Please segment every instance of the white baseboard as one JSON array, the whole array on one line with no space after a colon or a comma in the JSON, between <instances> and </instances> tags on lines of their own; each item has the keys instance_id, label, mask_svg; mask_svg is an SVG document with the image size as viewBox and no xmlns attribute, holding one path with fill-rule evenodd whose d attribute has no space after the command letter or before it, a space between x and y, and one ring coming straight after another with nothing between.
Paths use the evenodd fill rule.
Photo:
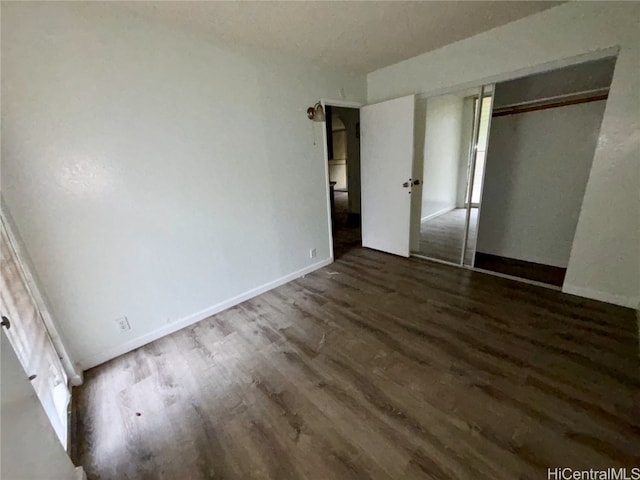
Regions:
<instances>
[{"instance_id":1,"label":"white baseboard","mask_svg":"<svg viewBox=\"0 0 640 480\"><path fill-rule=\"evenodd\" d=\"M421 218L421 222L423 222L437 217L456 209L456 207L455 206L451 206L440 210L436 212Z\"/></svg>"},{"instance_id":2,"label":"white baseboard","mask_svg":"<svg viewBox=\"0 0 640 480\"><path fill-rule=\"evenodd\" d=\"M252 298L332 263L333 259L329 258L284 276L212 306L171 323L163 326L142 336L115 347L106 349L96 354L81 360L80 364L84 370L94 367L172 333Z\"/></svg>"},{"instance_id":3,"label":"white baseboard","mask_svg":"<svg viewBox=\"0 0 640 480\"><path fill-rule=\"evenodd\" d=\"M613 294L583 287L564 284L562 290L565 293L576 295L582 297L601 301L612 304L635 309L640 309L640 297L630 297L622 295Z\"/></svg>"}]
</instances>

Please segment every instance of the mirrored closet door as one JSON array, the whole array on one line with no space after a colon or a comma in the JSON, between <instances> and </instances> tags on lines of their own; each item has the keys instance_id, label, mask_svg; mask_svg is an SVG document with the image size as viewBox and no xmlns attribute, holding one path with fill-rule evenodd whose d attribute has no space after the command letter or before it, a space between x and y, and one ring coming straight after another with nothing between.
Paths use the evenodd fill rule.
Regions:
<instances>
[{"instance_id":1,"label":"mirrored closet door","mask_svg":"<svg viewBox=\"0 0 640 480\"><path fill-rule=\"evenodd\" d=\"M487 85L443 95L423 98L417 97L415 116L415 157L413 178L421 179L421 188L414 188L412 202L412 222L411 249L413 255L458 265L472 265L474 257L488 134L491 115L493 86Z\"/></svg>"},{"instance_id":2,"label":"mirrored closet door","mask_svg":"<svg viewBox=\"0 0 640 480\"><path fill-rule=\"evenodd\" d=\"M559 288L563 286L612 78L617 58L612 56L561 67L476 88L442 95L417 97L414 136L414 179L421 179L421 190L415 189L412 207L411 253L416 256L490 272Z\"/></svg>"},{"instance_id":3,"label":"mirrored closet door","mask_svg":"<svg viewBox=\"0 0 640 480\"><path fill-rule=\"evenodd\" d=\"M481 87L479 96L475 99L475 111L473 139L470 145L467 189L465 199L466 216L465 229L465 236L463 243L461 264L469 266L474 266L476 246L478 237L479 215L481 206L482 192L485 172L489 134L492 114L494 85L488 85Z\"/></svg>"}]
</instances>

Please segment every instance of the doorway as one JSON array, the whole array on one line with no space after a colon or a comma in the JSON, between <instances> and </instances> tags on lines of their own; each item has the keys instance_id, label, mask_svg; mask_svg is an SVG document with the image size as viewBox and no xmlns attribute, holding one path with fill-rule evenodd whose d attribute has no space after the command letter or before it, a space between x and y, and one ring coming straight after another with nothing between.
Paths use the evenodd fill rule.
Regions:
<instances>
[{"instance_id":1,"label":"doorway","mask_svg":"<svg viewBox=\"0 0 640 480\"><path fill-rule=\"evenodd\" d=\"M616 58L609 57L600 60L581 63L496 84L485 179L483 183L482 206L473 265L478 268L562 288L598 138Z\"/></svg>"},{"instance_id":2,"label":"doorway","mask_svg":"<svg viewBox=\"0 0 640 480\"><path fill-rule=\"evenodd\" d=\"M44 309L28 266L19 255L18 241L3 213L0 217L0 255L1 261L0 290L0 307L2 336L6 337L7 343L16 355L10 355L19 361L23 379L27 379L31 386L30 396L38 399L54 432L64 449L68 447L68 408L71 397L69 379L62 363L64 357L56 350L43 316ZM27 389L17 385L8 386L2 383L3 394L6 387L11 387L11 391L22 396ZM18 371L11 374L18 375Z\"/></svg>"},{"instance_id":3,"label":"doorway","mask_svg":"<svg viewBox=\"0 0 640 480\"><path fill-rule=\"evenodd\" d=\"M360 147L360 109L345 106L325 105L327 159L329 172L333 250L335 259L339 258L349 251L362 245L361 218Z\"/></svg>"}]
</instances>

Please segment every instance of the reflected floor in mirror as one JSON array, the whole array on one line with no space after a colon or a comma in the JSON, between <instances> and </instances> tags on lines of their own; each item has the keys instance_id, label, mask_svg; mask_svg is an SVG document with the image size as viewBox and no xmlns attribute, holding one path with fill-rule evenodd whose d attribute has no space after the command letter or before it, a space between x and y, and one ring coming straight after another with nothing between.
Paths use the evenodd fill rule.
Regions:
<instances>
[{"instance_id":1,"label":"reflected floor in mirror","mask_svg":"<svg viewBox=\"0 0 640 480\"><path fill-rule=\"evenodd\" d=\"M464 235L466 209L460 208L449 211L443 215L421 222L419 251L413 253L436 259L459 264ZM477 237L478 208L472 208L471 213L468 246L465 258L465 263L470 264L472 259Z\"/></svg>"}]
</instances>

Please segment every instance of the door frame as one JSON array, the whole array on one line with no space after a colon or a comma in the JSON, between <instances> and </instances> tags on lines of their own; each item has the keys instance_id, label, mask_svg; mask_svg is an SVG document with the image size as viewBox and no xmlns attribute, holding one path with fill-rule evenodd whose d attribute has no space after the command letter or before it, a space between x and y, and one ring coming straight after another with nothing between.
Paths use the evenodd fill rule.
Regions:
<instances>
[{"instance_id":1,"label":"door frame","mask_svg":"<svg viewBox=\"0 0 640 480\"><path fill-rule=\"evenodd\" d=\"M476 241L479 229L480 215L484 180L484 176L486 169L486 158L488 158L490 132L495 94L495 84L485 84L480 86L480 90L477 100L477 108L474 114L474 128L472 141L470 146L469 161L470 166L467 184L467 189L465 207L466 211L465 218L465 225L460 264L464 266L468 245L471 211L472 208L477 208ZM488 106L489 112L485 144L485 163L480 180L480 201L477 207L473 207L472 198L475 186L475 177L477 166L478 151L477 146L480 139L480 127L482 118L484 98L491 98ZM470 265L471 267L475 267L475 245Z\"/></svg>"},{"instance_id":2,"label":"door frame","mask_svg":"<svg viewBox=\"0 0 640 480\"><path fill-rule=\"evenodd\" d=\"M600 60L609 57L619 56L620 46L613 46L586 53L564 58L554 60L524 68L518 69L504 73L485 76L474 80L465 82L427 90L418 91L414 93L417 98L428 98L458 92L462 90L477 88L481 85L495 84L557 69L591 61Z\"/></svg>"},{"instance_id":3,"label":"door frame","mask_svg":"<svg viewBox=\"0 0 640 480\"><path fill-rule=\"evenodd\" d=\"M476 88L486 85L492 85L495 89L495 85L499 83L587 62L594 61L610 57L618 57L620 52L620 46L613 46L565 58L561 58L543 63L503 73L486 76L475 80L419 92L415 93L416 99L425 99L458 92L462 90ZM419 259L452 266L486 274L509 279L523 283L539 286L552 290L565 292L564 286L556 286L479 268L474 265L466 265L447 261L425 256L420 254L412 254L411 256ZM490 117L487 135L490 136L491 122ZM465 239L468 234L468 226L465 226ZM482 189L481 191L481 200L478 215L478 220L482 201ZM487 144L487 155L488 160L489 144ZM484 175L481 183L484 184ZM468 204L464 207L469 209Z\"/></svg>"},{"instance_id":4,"label":"door frame","mask_svg":"<svg viewBox=\"0 0 640 480\"><path fill-rule=\"evenodd\" d=\"M322 133L323 151L325 175L326 207L327 209L327 225L329 237L329 251L330 261L334 263L334 253L333 234L331 212L331 200L328 150L327 143L326 120L321 122L323 126ZM321 98L320 103L324 111L326 112L325 106L359 109L365 104L357 102L345 100L337 100Z\"/></svg>"},{"instance_id":5,"label":"door frame","mask_svg":"<svg viewBox=\"0 0 640 480\"><path fill-rule=\"evenodd\" d=\"M13 219L10 215L4 203L4 198L0 200L0 226L6 233L10 247L15 255L15 259L31 296L39 313L49 337L66 373L70 383L74 386L80 386L83 382L83 372L75 362L72 356L66 346L51 314L46 300L42 295L37 282L31 271L30 264L25 262L26 255L21 242L15 234L15 228L13 224Z\"/></svg>"}]
</instances>

